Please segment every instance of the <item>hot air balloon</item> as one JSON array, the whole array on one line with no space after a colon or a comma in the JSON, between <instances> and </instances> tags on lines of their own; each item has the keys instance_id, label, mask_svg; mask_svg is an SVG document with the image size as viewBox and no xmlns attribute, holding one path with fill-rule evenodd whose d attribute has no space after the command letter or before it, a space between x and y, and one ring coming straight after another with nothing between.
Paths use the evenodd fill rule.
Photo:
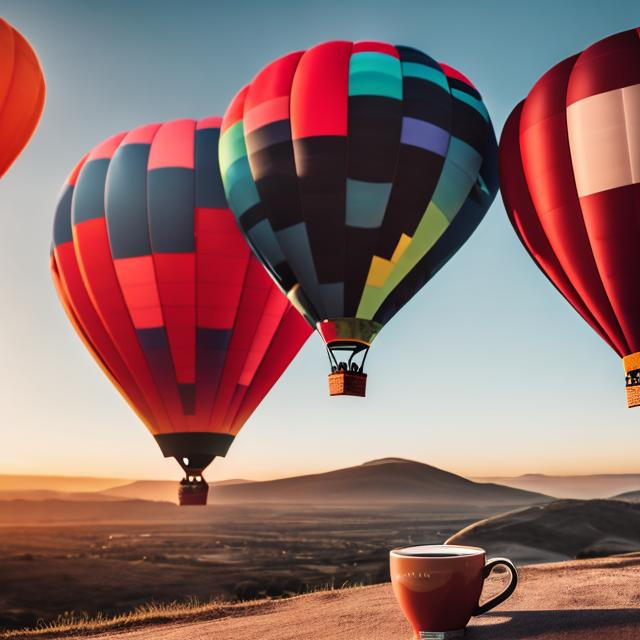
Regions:
<instances>
[{"instance_id":1,"label":"hot air balloon","mask_svg":"<svg viewBox=\"0 0 640 640\"><path fill-rule=\"evenodd\" d=\"M502 194L507 212L518 237L543 273L583 318L624 361L628 407L640 405L640 291L635 272L637 249L640 243L640 30L635 29L608 37L558 64L543 75L507 120L500 141L499 158Z\"/></svg>"},{"instance_id":2,"label":"hot air balloon","mask_svg":"<svg viewBox=\"0 0 640 640\"><path fill-rule=\"evenodd\" d=\"M240 429L286 368L312 331L251 253L227 207L217 161L220 117L148 125L106 139L82 159L65 183L55 215L51 270L58 295L75 329L100 366L154 436L165 457L174 457L187 474L180 487L180 504L206 504L208 488L201 474L216 456L224 456Z\"/></svg>"},{"instance_id":3,"label":"hot air balloon","mask_svg":"<svg viewBox=\"0 0 640 640\"><path fill-rule=\"evenodd\" d=\"M0 178L4 175L31 138L41 116L44 105L45 93L45 84L42 70L34 50L23 36L0 17Z\"/></svg>"},{"instance_id":4,"label":"hot air balloon","mask_svg":"<svg viewBox=\"0 0 640 640\"><path fill-rule=\"evenodd\" d=\"M488 113L473 83L458 71L413 48L382 43L333 41L284 56L267 66L232 101L224 116L219 150L221 170L227 198L252 249L288 297L324 339L331 364L329 394L365 396L364 360L377 333L437 272L466 241L482 219L497 192L497 145Z\"/></svg>"}]
</instances>

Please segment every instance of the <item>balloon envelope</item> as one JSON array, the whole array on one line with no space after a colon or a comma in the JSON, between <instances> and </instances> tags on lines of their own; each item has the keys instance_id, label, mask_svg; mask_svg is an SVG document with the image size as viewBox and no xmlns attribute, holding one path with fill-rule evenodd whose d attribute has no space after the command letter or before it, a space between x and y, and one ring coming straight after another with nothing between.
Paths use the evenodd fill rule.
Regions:
<instances>
[{"instance_id":1,"label":"balloon envelope","mask_svg":"<svg viewBox=\"0 0 640 640\"><path fill-rule=\"evenodd\" d=\"M317 327L338 367L333 350L365 351L382 327L448 260L470 236L486 212L497 191L497 147L489 116L476 88L464 75L415 49L378 42L353 42L335 41L284 56L264 68L251 83L237 94L224 115L220 145L220 162L227 199L255 253L312 326Z\"/></svg>"},{"instance_id":2,"label":"balloon envelope","mask_svg":"<svg viewBox=\"0 0 640 640\"><path fill-rule=\"evenodd\" d=\"M34 132L43 111L45 96L45 85L43 73L35 52L25 38L0 17L0 178L4 175L28 142Z\"/></svg>"},{"instance_id":3,"label":"balloon envelope","mask_svg":"<svg viewBox=\"0 0 640 640\"><path fill-rule=\"evenodd\" d=\"M198 476L215 456L224 456L237 433L300 349L311 331L249 250L226 203L216 160L220 118L198 120L182 120L145 126L115 136L96 146L77 166L65 184L55 215L51 268L57 291L72 323L99 364L152 433L166 457L174 456L189 476Z\"/></svg>"},{"instance_id":4,"label":"balloon envelope","mask_svg":"<svg viewBox=\"0 0 640 640\"><path fill-rule=\"evenodd\" d=\"M629 406L640 405L640 294L635 273L636 252L640 241L638 221L640 216L640 30L634 29L605 38L553 67L536 83L526 98L514 110L505 124L500 143L500 169L502 194L509 217L517 234L534 261L588 324L623 358L627 377L627 397Z\"/></svg>"}]
</instances>

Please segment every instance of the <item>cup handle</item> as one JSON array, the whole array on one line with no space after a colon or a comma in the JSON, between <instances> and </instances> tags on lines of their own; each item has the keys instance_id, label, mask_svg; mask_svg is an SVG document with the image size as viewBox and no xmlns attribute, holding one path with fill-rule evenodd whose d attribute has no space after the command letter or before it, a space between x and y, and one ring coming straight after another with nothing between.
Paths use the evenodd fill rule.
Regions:
<instances>
[{"instance_id":1,"label":"cup handle","mask_svg":"<svg viewBox=\"0 0 640 640\"><path fill-rule=\"evenodd\" d=\"M506 600L516 589L518 582L518 574L515 565L509 560L505 558L495 558L488 561L483 570L483 578L487 578L495 567L499 565L505 565L511 574L511 580L507 587L499 594L482 605L478 606L473 615L476 616L484 614Z\"/></svg>"}]
</instances>

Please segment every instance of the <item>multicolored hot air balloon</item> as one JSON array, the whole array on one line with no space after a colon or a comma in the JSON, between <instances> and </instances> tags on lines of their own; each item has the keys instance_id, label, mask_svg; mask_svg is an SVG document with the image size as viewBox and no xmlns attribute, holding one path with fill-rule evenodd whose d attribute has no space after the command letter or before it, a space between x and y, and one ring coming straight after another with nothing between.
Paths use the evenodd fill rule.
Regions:
<instances>
[{"instance_id":1,"label":"multicolored hot air balloon","mask_svg":"<svg viewBox=\"0 0 640 640\"><path fill-rule=\"evenodd\" d=\"M333 41L284 56L263 69L232 101L223 119L220 147L220 164L227 198L251 247L285 293L325 340L332 367L329 383L331 395L365 395L366 378L363 367L368 349L381 328L462 246L483 218L497 191L497 146L489 116L476 88L463 74L415 49L378 42Z\"/></svg>"},{"instance_id":2,"label":"multicolored hot air balloon","mask_svg":"<svg viewBox=\"0 0 640 640\"><path fill-rule=\"evenodd\" d=\"M34 132L43 111L45 96L45 85L43 73L34 50L23 36L0 17L0 178L4 175L26 145Z\"/></svg>"},{"instance_id":3,"label":"multicolored hot air balloon","mask_svg":"<svg viewBox=\"0 0 640 640\"><path fill-rule=\"evenodd\" d=\"M630 407L640 405L640 289L635 269L640 237L640 29L633 29L604 39L553 67L534 86L527 97L513 111L507 121L500 142L500 169L502 194L509 217L518 236L536 264L589 325L622 357L626 374L627 401Z\"/></svg>"},{"instance_id":4,"label":"multicolored hot air balloon","mask_svg":"<svg viewBox=\"0 0 640 640\"><path fill-rule=\"evenodd\" d=\"M144 126L112 137L97 146L79 163L68 179L56 209L51 269L57 292L74 327L100 366L154 436L165 457L175 457L187 475L180 488L181 504L205 504L208 488L201 474L216 456L224 456L240 429L289 364L312 331L251 253L227 207L216 158L221 118L208 118L200 121L182 120Z\"/></svg>"}]
</instances>

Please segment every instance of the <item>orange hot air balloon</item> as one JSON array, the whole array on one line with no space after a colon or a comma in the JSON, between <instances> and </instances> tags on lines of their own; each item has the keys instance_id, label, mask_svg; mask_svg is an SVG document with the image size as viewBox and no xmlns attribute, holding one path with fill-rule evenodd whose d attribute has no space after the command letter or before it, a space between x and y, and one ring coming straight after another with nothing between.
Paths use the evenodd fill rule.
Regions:
<instances>
[{"instance_id":1,"label":"orange hot air balloon","mask_svg":"<svg viewBox=\"0 0 640 640\"><path fill-rule=\"evenodd\" d=\"M9 24L0 17L0 178L4 175L27 144L35 130L43 110L45 98L45 83L42 69L35 52L25 38Z\"/></svg>"}]
</instances>

